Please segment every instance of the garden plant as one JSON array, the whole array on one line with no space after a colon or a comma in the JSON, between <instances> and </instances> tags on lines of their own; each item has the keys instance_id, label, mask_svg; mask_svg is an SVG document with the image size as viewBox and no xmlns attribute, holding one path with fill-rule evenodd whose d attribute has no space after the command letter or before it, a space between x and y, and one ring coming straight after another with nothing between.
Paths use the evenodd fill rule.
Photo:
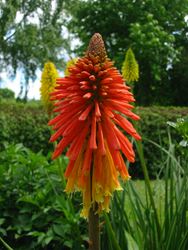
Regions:
<instances>
[{"instance_id":1,"label":"garden plant","mask_svg":"<svg viewBox=\"0 0 188 250\"><path fill-rule=\"evenodd\" d=\"M121 0L53 0L23 1L0 0L0 181L0 250L167 250L188 250L188 86L188 56L187 36L188 26L188 0L143 1ZM30 93L35 89L33 96L37 96L37 86L41 96L40 100L30 99ZM18 83L21 91L14 92L9 87L15 90Z\"/></svg>"}]
</instances>

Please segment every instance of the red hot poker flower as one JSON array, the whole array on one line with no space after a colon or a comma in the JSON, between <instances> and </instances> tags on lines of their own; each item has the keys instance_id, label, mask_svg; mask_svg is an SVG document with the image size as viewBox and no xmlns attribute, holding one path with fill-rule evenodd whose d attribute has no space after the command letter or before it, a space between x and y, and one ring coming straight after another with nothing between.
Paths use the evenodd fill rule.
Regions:
<instances>
[{"instance_id":1,"label":"red hot poker flower","mask_svg":"<svg viewBox=\"0 0 188 250\"><path fill-rule=\"evenodd\" d=\"M132 136L137 140L141 139L136 131L128 119L138 120L140 118L130 110L134 107L128 102L134 102L135 100L129 91L129 87L125 85L124 81L118 70L113 66L113 62L108 59L106 53L103 40L100 34L94 34L91 40L87 51L84 57L78 60L76 64L69 68L70 75L66 77L58 79L56 90L52 95L52 100L56 100L54 112L59 114L48 123L56 131L50 139L51 143L59 138L59 142L52 157L54 159L61 155L65 148L70 146L66 154L70 161L65 173L67 180L66 192L72 192L79 189L83 194L83 208L82 215L87 217L91 204L98 203L98 212L104 210L109 212L109 202L113 192L121 188L118 178L119 174L124 180L129 179L129 175L123 159L122 154L131 162L134 162L135 156L131 143L123 132Z\"/></svg>"}]
</instances>

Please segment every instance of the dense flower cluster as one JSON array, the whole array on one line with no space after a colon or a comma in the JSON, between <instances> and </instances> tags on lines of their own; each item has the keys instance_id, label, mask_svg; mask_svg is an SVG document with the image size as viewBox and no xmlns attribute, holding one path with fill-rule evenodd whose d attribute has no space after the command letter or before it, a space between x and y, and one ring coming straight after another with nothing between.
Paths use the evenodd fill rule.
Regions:
<instances>
[{"instance_id":1,"label":"dense flower cluster","mask_svg":"<svg viewBox=\"0 0 188 250\"><path fill-rule=\"evenodd\" d=\"M44 105L45 108L48 113L52 113L51 112L53 108L53 104L51 100L50 99L50 93L54 91L56 83L56 79L58 78L58 73L56 69L54 64L52 62L49 62L45 63L41 78L41 86L40 88L41 100Z\"/></svg>"},{"instance_id":2,"label":"dense flower cluster","mask_svg":"<svg viewBox=\"0 0 188 250\"><path fill-rule=\"evenodd\" d=\"M72 192L79 189L83 194L83 208L82 215L87 217L90 208L93 203L98 203L98 212L103 210L108 211L110 198L115 190L121 189L118 178L119 174L124 180L130 179L127 170L122 153L130 162L134 162L135 155L130 141L124 133L129 134L139 141L140 137L130 122L127 118L137 120L140 118L130 110L134 107L128 103L135 101L118 70L113 65L113 63L107 57L103 41L100 34L95 34L92 38L85 56L77 61L75 65L69 68L70 75L66 77L58 79L56 90L52 95L52 100L56 100L54 112L58 113L56 117L48 123L56 131L49 140L52 142L58 139L58 144L53 155L53 159L61 155L67 146L69 146L68 150L66 154L70 161L65 173L67 180L66 192Z\"/></svg>"},{"instance_id":3,"label":"dense flower cluster","mask_svg":"<svg viewBox=\"0 0 188 250\"><path fill-rule=\"evenodd\" d=\"M129 48L126 54L124 64L123 62L122 70L122 74L125 80L129 82L131 82L138 81L139 75L139 67L134 55L134 54L131 48Z\"/></svg>"}]
</instances>

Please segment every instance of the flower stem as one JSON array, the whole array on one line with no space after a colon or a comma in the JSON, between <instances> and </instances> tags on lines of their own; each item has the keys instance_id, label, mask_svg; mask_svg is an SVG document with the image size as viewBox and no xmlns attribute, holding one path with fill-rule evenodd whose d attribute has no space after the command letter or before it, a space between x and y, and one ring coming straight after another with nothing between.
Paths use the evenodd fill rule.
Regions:
<instances>
[{"instance_id":1,"label":"flower stem","mask_svg":"<svg viewBox=\"0 0 188 250\"><path fill-rule=\"evenodd\" d=\"M100 238L99 221L99 216L97 212L98 207L97 203L94 203L90 209L89 214L89 250L100 250Z\"/></svg>"}]
</instances>

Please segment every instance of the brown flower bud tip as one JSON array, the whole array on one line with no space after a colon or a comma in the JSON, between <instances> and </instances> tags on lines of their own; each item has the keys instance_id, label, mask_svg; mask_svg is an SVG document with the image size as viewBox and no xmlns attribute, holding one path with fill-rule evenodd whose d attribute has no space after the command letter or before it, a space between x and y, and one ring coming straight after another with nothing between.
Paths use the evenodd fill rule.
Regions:
<instances>
[{"instance_id":1,"label":"brown flower bud tip","mask_svg":"<svg viewBox=\"0 0 188 250\"><path fill-rule=\"evenodd\" d=\"M92 37L89 44L86 54L87 56L92 57L96 57L98 56L102 62L103 61L104 61L107 56L105 48L104 42L101 35L99 33L95 33Z\"/></svg>"}]
</instances>

